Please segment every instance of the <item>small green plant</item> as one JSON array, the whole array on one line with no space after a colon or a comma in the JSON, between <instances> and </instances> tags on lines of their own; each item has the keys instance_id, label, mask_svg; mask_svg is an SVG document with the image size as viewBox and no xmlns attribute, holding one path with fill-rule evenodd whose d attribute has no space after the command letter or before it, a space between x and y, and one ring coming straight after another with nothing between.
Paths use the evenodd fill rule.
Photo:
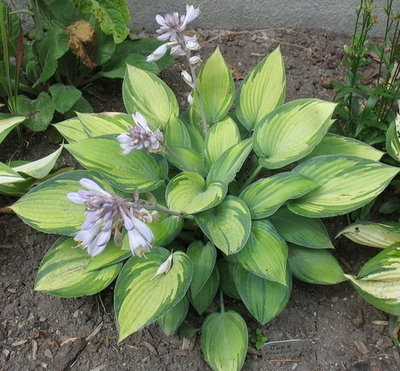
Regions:
<instances>
[{"instance_id":1,"label":"small green plant","mask_svg":"<svg viewBox=\"0 0 400 371\"><path fill-rule=\"evenodd\" d=\"M106 288L116 279L114 291L114 308L120 341L156 321L167 335L178 331L191 307L200 315L204 315L219 293L219 311L207 315L201 327L201 346L207 363L215 370L241 369L245 361L249 339L246 322L237 311L225 309L224 295L241 300L254 318L263 325L278 315L288 302L292 286L292 276L313 284L337 284L347 279L340 265L330 251L334 247L320 218L342 215L364 206L380 194L400 169L379 163L382 152L357 140L327 133L333 122L334 103L316 99L303 99L285 103L286 78L283 60L279 47L256 66L246 78L237 94L231 72L218 47L203 65L199 53L200 45L195 35L186 35L186 26L198 16L200 10L188 5L184 17L175 13L157 17L159 38L166 42L151 53L147 59L154 62L165 55L168 49L186 59L190 72L182 71L182 77L188 85L188 110L182 114L173 91L153 73L131 66L127 67L122 89L126 113L84 114L55 126L69 143L65 147L86 169L59 175L34 188L11 207L24 222L42 232L63 234L47 252L37 272L35 290L66 298L94 294Z\"/></svg>"},{"instance_id":2,"label":"small green plant","mask_svg":"<svg viewBox=\"0 0 400 371\"><path fill-rule=\"evenodd\" d=\"M269 339L270 338L266 337L261 329L256 329L254 337L252 337L250 338L250 342L253 344L256 349L261 350L264 345Z\"/></svg>"},{"instance_id":3,"label":"small green plant","mask_svg":"<svg viewBox=\"0 0 400 371\"><path fill-rule=\"evenodd\" d=\"M385 140L385 135L390 123L394 119L396 103L400 98L400 46L400 11L393 0L386 0L385 13L386 19L382 20L385 24L383 43L371 42L370 37L371 32L378 22L374 8L375 0L361 0L356 12L356 23L351 45L345 46L344 50L346 55L343 63L348 69L342 82L334 83L338 90L336 101L339 105L336 111L341 121L341 129L343 134L363 141L369 144L383 148ZM375 66L375 69L365 69L366 66Z\"/></svg>"}]
</instances>

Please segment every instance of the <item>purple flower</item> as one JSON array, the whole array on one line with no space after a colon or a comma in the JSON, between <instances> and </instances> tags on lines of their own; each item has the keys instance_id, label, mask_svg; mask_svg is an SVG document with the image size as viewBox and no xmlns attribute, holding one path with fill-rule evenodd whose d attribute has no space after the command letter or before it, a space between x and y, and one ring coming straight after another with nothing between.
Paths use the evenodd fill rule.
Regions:
<instances>
[{"instance_id":1,"label":"purple flower","mask_svg":"<svg viewBox=\"0 0 400 371\"><path fill-rule=\"evenodd\" d=\"M132 115L132 116L136 126L131 126L128 133L120 134L117 138L120 143L120 145L123 150L123 154L129 154L133 150L139 150L144 149L150 152L159 152L163 139L163 135L161 131L157 129L153 132L149 127L145 118L141 113L137 112Z\"/></svg>"},{"instance_id":2,"label":"purple flower","mask_svg":"<svg viewBox=\"0 0 400 371\"><path fill-rule=\"evenodd\" d=\"M152 216L144 207L138 208L137 204L129 200L103 190L98 184L91 180L86 178L82 178L79 183L88 190L81 190L67 194L67 198L72 202L78 204L84 204L86 207L85 213L86 219L81 228L74 236L74 240L78 241L83 247L87 248L89 255L94 256L99 254L103 251L110 240L113 232L115 240L119 240L120 234L120 229L124 226L128 232L129 243L132 254L140 256L149 251L154 238L152 231L143 221L150 222L154 219Z\"/></svg>"}]
</instances>

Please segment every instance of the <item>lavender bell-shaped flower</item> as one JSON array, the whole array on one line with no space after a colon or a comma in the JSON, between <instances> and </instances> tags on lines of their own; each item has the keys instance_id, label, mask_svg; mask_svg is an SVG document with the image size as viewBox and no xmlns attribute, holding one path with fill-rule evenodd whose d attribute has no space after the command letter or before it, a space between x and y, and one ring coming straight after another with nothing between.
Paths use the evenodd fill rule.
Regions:
<instances>
[{"instance_id":1,"label":"lavender bell-shaped flower","mask_svg":"<svg viewBox=\"0 0 400 371\"><path fill-rule=\"evenodd\" d=\"M131 127L128 133L120 134L117 138L120 143L120 145L123 150L123 154L129 154L133 150L139 150L144 149L150 152L159 152L163 139L163 133L158 129L152 131L149 127L146 118L139 112L137 112L132 115L134 121L136 125Z\"/></svg>"},{"instance_id":2,"label":"lavender bell-shaped flower","mask_svg":"<svg viewBox=\"0 0 400 371\"><path fill-rule=\"evenodd\" d=\"M199 50L200 46L196 36L185 36L181 33L185 31L188 24L198 17L200 13L200 9L196 8L192 5L186 5L186 14L180 16L177 12L165 14L165 16L157 15L156 20L160 26L156 32L160 35L156 38L163 41L169 41L159 47L145 59L149 62L153 62L158 60L164 56L170 47L172 55L182 56L186 55L192 51Z\"/></svg>"},{"instance_id":3,"label":"lavender bell-shaped flower","mask_svg":"<svg viewBox=\"0 0 400 371\"><path fill-rule=\"evenodd\" d=\"M129 200L103 190L98 184L91 180L86 178L82 178L79 183L88 190L81 190L69 193L66 197L72 202L78 204L83 204L87 207L85 213L86 219L79 231L75 234L74 239L87 249L89 255L95 256L101 253L105 248L110 239L113 231L115 237L120 235L120 228L124 225L128 232L129 244L133 255L142 256L145 252L149 252L154 238L152 231L143 221L152 222L152 215L144 208L138 208L134 203Z\"/></svg>"}]
</instances>

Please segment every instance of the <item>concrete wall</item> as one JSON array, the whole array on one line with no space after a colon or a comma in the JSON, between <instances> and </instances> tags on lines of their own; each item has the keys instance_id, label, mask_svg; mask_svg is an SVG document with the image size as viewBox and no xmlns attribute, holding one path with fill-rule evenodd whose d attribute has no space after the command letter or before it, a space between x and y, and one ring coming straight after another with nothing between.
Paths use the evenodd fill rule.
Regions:
<instances>
[{"instance_id":1,"label":"concrete wall","mask_svg":"<svg viewBox=\"0 0 400 371\"><path fill-rule=\"evenodd\" d=\"M253 29L283 27L288 28L317 28L332 32L351 34L354 28L355 16L355 10L360 0L253 0L195 0L191 1L173 0L128 0L133 16L133 29L137 30L142 28L148 31L154 31L157 25L154 19L155 15L175 11L184 12L186 2L200 6L202 14L196 22L195 26L212 29ZM383 0L376 0L381 6L378 10L378 15L383 16L383 5L387 2ZM396 6L400 11L400 0L395 0Z\"/></svg>"}]
</instances>

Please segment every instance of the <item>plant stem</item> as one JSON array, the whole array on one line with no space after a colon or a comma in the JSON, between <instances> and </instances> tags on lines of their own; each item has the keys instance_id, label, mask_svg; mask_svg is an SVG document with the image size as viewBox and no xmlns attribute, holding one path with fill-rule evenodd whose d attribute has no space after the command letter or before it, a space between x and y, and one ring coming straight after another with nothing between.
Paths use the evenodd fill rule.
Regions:
<instances>
[{"instance_id":1,"label":"plant stem","mask_svg":"<svg viewBox=\"0 0 400 371\"><path fill-rule=\"evenodd\" d=\"M225 308L224 303L222 290L220 290L220 301L221 313L225 313Z\"/></svg>"},{"instance_id":2,"label":"plant stem","mask_svg":"<svg viewBox=\"0 0 400 371\"><path fill-rule=\"evenodd\" d=\"M259 164L257 167L248 178L246 182L244 184L242 188L243 189L244 189L249 185L252 183L252 182L257 176L263 168L263 166Z\"/></svg>"},{"instance_id":3,"label":"plant stem","mask_svg":"<svg viewBox=\"0 0 400 371\"><path fill-rule=\"evenodd\" d=\"M153 210L165 213L171 215L185 218L190 219L194 219L194 216L180 212L176 212L169 209L168 208L158 204L156 205L155 205L147 207L148 210Z\"/></svg>"}]
</instances>

